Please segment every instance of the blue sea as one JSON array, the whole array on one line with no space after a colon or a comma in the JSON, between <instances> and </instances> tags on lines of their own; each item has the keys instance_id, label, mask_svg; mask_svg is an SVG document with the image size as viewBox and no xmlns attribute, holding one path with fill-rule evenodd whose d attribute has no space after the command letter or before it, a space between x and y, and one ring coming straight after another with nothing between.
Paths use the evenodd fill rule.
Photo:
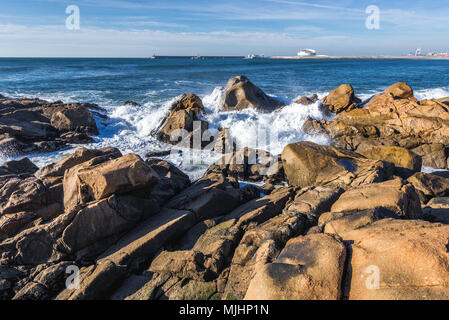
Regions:
<instances>
[{"instance_id":1,"label":"blue sea","mask_svg":"<svg viewBox=\"0 0 449 320\"><path fill-rule=\"evenodd\" d=\"M297 141L308 140L323 144L328 143L325 137L305 135L300 129L308 116L320 119L326 119L316 104L309 106L298 105L293 102L299 97L316 93L321 98L341 83L351 83L360 98L366 99L399 81L404 81L411 85L418 99L449 97L449 60L397 59L331 59L309 60L232 59L228 58L196 60L186 59L92 59L0 58L0 93L8 97L37 97L51 101L61 100L65 102L93 102L106 109L109 119L96 118L101 133L89 147L116 146L125 153L133 152L144 156L147 152L166 150L171 147L155 140L151 133L167 113L171 103L184 93L193 92L202 98L207 111L205 117L210 123L212 129L229 128L232 135L239 141L240 145L264 148L274 154L280 153L286 144ZM244 75L268 94L285 101L288 106L280 111L269 114L262 114L252 110L225 113L219 112L219 104L224 86L229 78L237 75ZM166 159L178 165L194 178L199 177L211 162L217 159L216 155L200 155L201 162L187 163L181 158L170 156ZM31 159L40 166L53 162L70 153L79 145L47 155L30 155ZM277 138L263 144L253 141L256 133L265 130L276 131ZM138 102L141 107L123 106L126 100ZM0 155L0 160L7 160L9 155Z\"/></svg>"}]
</instances>

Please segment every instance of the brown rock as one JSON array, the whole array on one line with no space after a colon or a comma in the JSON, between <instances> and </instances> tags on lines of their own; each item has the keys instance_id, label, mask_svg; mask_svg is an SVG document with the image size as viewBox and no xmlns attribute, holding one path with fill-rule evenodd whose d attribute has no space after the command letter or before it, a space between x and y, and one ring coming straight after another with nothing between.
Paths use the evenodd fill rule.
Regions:
<instances>
[{"instance_id":1,"label":"brown rock","mask_svg":"<svg viewBox=\"0 0 449 320\"><path fill-rule=\"evenodd\" d=\"M440 223L449 224L449 197L438 197L434 198L427 203L423 209L423 213L426 220L433 222L438 222Z\"/></svg>"},{"instance_id":2,"label":"brown rock","mask_svg":"<svg viewBox=\"0 0 449 320\"><path fill-rule=\"evenodd\" d=\"M187 211L166 209L158 214L143 222L136 228L120 239L115 245L110 248L98 258L95 265L81 269L80 275L81 281L81 288L78 290L65 290L60 293L56 299L61 300L72 300L95 299L107 297L111 295L111 290L116 286L118 282L126 277L127 269L126 267L131 268L139 261L143 259L151 259L162 246L185 232L195 224L195 220L194 215Z\"/></svg>"},{"instance_id":3,"label":"brown rock","mask_svg":"<svg viewBox=\"0 0 449 320\"><path fill-rule=\"evenodd\" d=\"M37 211L47 205L46 197L48 190L41 181L33 177L23 180L14 178L7 181L0 189L0 214L9 214L27 211Z\"/></svg>"},{"instance_id":4,"label":"brown rock","mask_svg":"<svg viewBox=\"0 0 449 320\"><path fill-rule=\"evenodd\" d=\"M266 112L270 112L282 106L283 103L265 94L261 89L257 87L245 76L237 76L230 79L226 85L221 108L224 111L242 110L248 108L252 108Z\"/></svg>"},{"instance_id":5,"label":"brown rock","mask_svg":"<svg viewBox=\"0 0 449 320\"><path fill-rule=\"evenodd\" d=\"M105 157L105 161L108 160L118 158L122 156L120 151L115 148L104 148L99 150L82 148L76 150L73 154L67 156L61 160L55 163L46 166L38 170L35 174L36 177L41 178L56 177L60 177L64 176L65 171L77 165L88 161L94 158L99 157Z\"/></svg>"},{"instance_id":6,"label":"brown rock","mask_svg":"<svg viewBox=\"0 0 449 320\"><path fill-rule=\"evenodd\" d=\"M406 99L411 98L414 96L412 88L406 83L404 82L398 82L391 86L385 90L385 93L388 94L392 95L394 98L399 99Z\"/></svg>"},{"instance_id":7,"label":"brown rock","mask_svg":"<svg viewBox=\"0 0 449 320\"><path fill-rule=\"evenodd\" d=\"M204 107L201 99L196 95L192 93L187 94L189 95L183 95L181 99L175 102L171 107L171 111L188 110L193 109L191 110L195 110L199 112L204 112Z\"/></svg>"},{"instance_id":8,"label":"brown rock","mask_svg":"<svg viewBox=\"0 0 449 320\"><path fill-rule=\"evenodd\" d=\"M285 147L282 156L284 170L288 181L290 185L302 187L324 185L332 185L345 188L349 186L355 186L383 181L391 175L391 167L381 161L377 161L366 159L359 155L339 148L328 146L323 146L310 142L299 142Z\"/></svg>"},{"instance_id":9,"label":"brown rock","mask_svg":"<svg viewBox=\"0 0 449 320\"><path fill-rule=\"evenodd\" d=\"M139 221L157 213L160 209L153 201L132 197L114 195L106 199L95 202L78 211L73 211L63 214L46 224L41 224L23 231L12 238L0 243L0 264L15 265L35 265L58 262L69 257L69 255L76 256L79 261L90 260L118 241L123 234L137 225Z\"/></svg>"},{"instance_id":10,"label":"brown rock","mask_svg":"<svg viewBox=\"0 0 449 320\"><path fill-rule=\"evenodd\" d=\"M354 109L356 104L361 102L361 100L355 97L354 91L353 87L349 84L343 84L330 92L328 96L323 99L323 104L328 106L331 112L338 113L349 110Z\"/></svg>"},{"instance_id":11,"label":"brown rock","mask_svg":"<svg viewBox=\"0 0 449 320\"><path fill-rule=\"evenodd\" d=\"M93 166L88 162L83 163L72 168L66 171L64 178L64 207L69 211L91 201L103 199L113 194L125 194L134 191L143 191L148 194L154 186L158 183L159 179L157 175L139 156L133 154L129 154L122 157L115 159Z\"/></svg>"},{"instance_id":12,"label":"brown rock","mask_svg":"<svg viewBox=\"0 0 449 320\"><path fill-rule=\"evenodd\" d=\"M270 153L259 149L245 148L237 152L226 155L209 167L205 174L206 175L213 173L220 173L237 179L243 181L257 182L260 181L270 179L274 182L280 183L284 180L284 176L282 168L282 163L279 157L271 155Z\"/></svg>"},{"instance_id":13,"label":"brown rock","mask_svg":"<svg viewBox=\"0 0 449 320\"><path fill-rule=\"evenodd\" d=\"M95 121L87 108L82 106L76 105L66 105L65 107L53 113L51 119L51 125L61 131L71 131L82 132L86 133L90 135L99 135L98 130Z\"/></svg>"},{"instance_id":14,"label":"brown rock","mask_svg":"<svg viewBox=\"0 0 449 320\"><path fill-rule=\"evenodd\" d=\"M68 226L64 230L59 241L69 253L75 253L106 238L121 234L133 228L139 221L144 220L157 213L159 209L157 205L150 201L133 197L119 197L115 195L91 204L79 211Z\"/></svg>"},{"instance_id":15,"label":"brown rock","mask_svg":"<svg viewBox=\"0 0 449 320\"><path fill-rule=\"evenodd\" d=\"M419 197L423 204L425 204L431 199L437 197L445 197L449 196L449 180L446 178L431 174L423 173L419 172L408 178L408 182L413 185Z\"/></svg>"},{"instance_id":16,"label":"brown rock","mask_svg":"<svg viewBox=\"0 0 449 320\"><path fill-rule=\"evenodd\" d=\"M415 154L422 156L423 166L435 168L448 168L448 158L449 150L442 144L424 144L412 150Z\"/></svg>"},{"instance_id":17,"label":"brown rock","mask_svg":"<svg viewBox=\"0 0 449 320\"><path fill-rule=\"evenodd\" d=\"M319 99L318 100L318 95L315 94L309 97L304 96L297 100L295 103L305 105L310 105L317 102Z\"/></svg>"},{"instance_id":18,"label":"brown rock","mask_svg":"<svg viewBox=\"0 0 449 320\"><path fill-rule=\"evenodd\" d=\"M4 168L13 174L24 175L29 175L35 173L38 169L38 168L34 163L33 164L29 158L23 158L19 160L14 160L6 162L2 165L2 168Z\"/></svg>"},{"instance_id":19,"label":"brown rock","mask_svg":"<svg viewBox=\"0 0 449 320\"><path fill-rule=\"evenodd\" d=\"M321 215L318 222L320 227L325 233L332 234L339 236L340 234L365 227L379 220L387 218L398 218L400 217L381 207L376 207L378 208L346 212L328 212Z\"/></svg>"},{"instance_id":20,"label":"brown rock","mask_svg":"<svg viewBox=\"0 0 449 320\"><path fill-rule=\"evenodd\" d=\"M401 179L396 179L389 181L360 186L345 192L341 196L334 204L331 209L332 212L348 212L379 208L383 208L400 217L411 219L419 219L422 213L421 204L415 190L411 184L404 184Z\"/></svg>"},{"instance_id":21,"label":"brown rock","mask_svg":"<svg viewBox=\"0 0 449 320\"><path fill-rule=\"evenodd\" d=\"M434 300L445 299L449 293L449 275L448 271L449 257L447 250L447 245L449 238L449 227L439 224L432 224L428 222L420 221L394 220L387 219L376 222L370 226L342 234L343 239L349 244L352 252L349 263L351 267L347 276L349 280L346 286L346 296L352 300Z\"/></svg>"},{"instance_id":22,"label":"brown rock","mask_svg":"<svg viewBox=\"0 0 449 320\"><path fill-rule=\"evenodd\" d=\"M19 212L21 213L10 214L6 214L0 217L0 235L5 234L8 236L13 236L17 234L23 227L27 225L34 220L38 218L36 214L28 212Z\"/></svg>"},{"instance_id":23,"label":"brown rock","mask_svg":"<svg viewBox=\"0 0 449 320\"><path fill-rule=\"evenodd\" d=\"M188 210L196 215L197 219L202 220L219 216L224 215L230 212L240 204L239 191L239 186L236 180L225 177L219 174L210 174L198 180L189 187L173 198L166 204L166 207L181 210Z\"/></svg>"},{"instance_id":24,"label":"brown rock","mask_svg":"<svg viewBox=\"0 0 449 320\"><path fill-rule=\"evenodd\" d=\"M158 129L154 133L160 141L171 144L173 144L188 148L192 147L199 149L211 141L203 141L203 133L207 130L209 125L207 121L201 119L201 116L204 112L204 107L200 98L191 93L184 96L172 105L169 115L162 121Z\"/></svg>"},{"instance_id":25,"label":"brown rock","mask_svg":"<svg viewBox=\"0 0 449 320\"><path fill-rule=\"evenodd\" d=\"M413 172L420 172L422 168L422 158L416 154L404 148L392 146L375 146L360 153L364 156L370 159L387 161L392 163L398 168L407 169Z\"/></svg>"},{"instance_id":26,"label":"brown rock","mask_svg":"<svg viewBox=\"0 0 449 320\"><path fill-rule=\"evenodd\" d=\"M321 187L315 188L307 188L298 192L294 200L288 203L282 213L261 224L246 231L234 253L231 266L224 293L224 297L231 296L243 299L246 293L251 280L256 273L265 265L272 262L279 254L281 250L289 239L305 232L310 225L316 224L316 219L324 212L330 209L331 205L336 201L343 190L337 188Z\"/></svg>"},{"instance_id":27,"label":"brown rock","mask_svg":"<svg viewBox=\"0 0 449 320\"><path fill-rule=\"evenodd\" d=\"M272 263L265 265L252 279L245 297L246 300L337 300L341 298L341 286L346 255L346 249L342 242L328 235L322 234L312 234L314 235L303 236L290 240L282 251L279 257Z\"/></svg>"},{"instance_id":28,"label":"brown rock","mask_svg":"<svg viewBox=\"0 0 449 320\"><path fill-rule=\"evenodd\" d=\"M157 200L161 206L176 195L190 186L191 184L190 178L184 173L173 165L166 161L157 159L149 159L145 161L157 174L159 177L159 182L153 189L151 193L153 199Z\"/></svg>"}]
</instances>

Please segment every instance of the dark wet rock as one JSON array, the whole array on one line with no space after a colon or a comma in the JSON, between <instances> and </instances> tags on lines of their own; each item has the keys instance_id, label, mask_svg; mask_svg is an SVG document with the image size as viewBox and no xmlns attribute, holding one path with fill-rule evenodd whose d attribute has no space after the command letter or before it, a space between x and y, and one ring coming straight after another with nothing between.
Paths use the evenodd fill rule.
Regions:
<instances>
[{"instance_id":1,"label":"dark wet rock","mask_svg":"<svg viewBox=\"0 0 449 320\"><path fill-rule=\"evenodd\" d=\"M137 106L137 107L142 105L140 105L140 104L134 101L129 100L125 102L124 105Z\"/></svg>"},{"instance_id":2,"label":"dark wet rock","mask_svg":"<svg viewBox=\"0 0 449 320\"><path fill-rule=\"evenodd\" d=\"M423 210L423 214L425 219L431 222L437 222L447 224L449 224L449 197L437 197L432 199L424 206Z\"/></svg>"},{"instance_id":3,"label":"dark wet rock","mask_svg":"<svg viewBox=\"0 0 449 320\"><path fill-rule=\"evenodd\" d=\"M168 162L163 160L153 159L149 159L145 161L157 174L159 177L159 183L155 186L151 192L153 199L156 199L161 206L166 202L182 191L189 187L191 184L190 178L184 173L173 165Z\"/></svg>"},{"instance_id":4,"label":"dark wet rock","mask_svg":"<svg viewBox=\"0 0 449 320\"><path fill-rule=\"evenodd\" d=\"M310 105L317 102L319 100L318 95L314 94L309 97L305 96L304 96L297 100L295 103L305 105Z\"/></svg>"},{"instance_id":5,"label":"dark wet rock","mask_svg":"<svg viewBox=\"0 0 449 320\"><path fill-rule=\"evenodd\" d=\"M164 157L169 155L173 152L170 150L166 150L162 151L156 151L150 152L146 154L146 158L155 158Z\"/></svg>"},{"instance_id":6,"label":"dark wet rock","mask_svg":"<svg viewBox=\"0 0 449 320\"><path fill-rule=\"evenodd\" d=\"M259 182L271 179L271 182L280 183L285 180L281 160L279 156L274 156L267 152L262 150L247 148L245 148L237 152L223 156L223 157L208 168L205 175L213 173L220 173L226 176L233 177L241 181Z\"/></svg>"},{"instance_id":7,"label":"dark wet rock","mask_svg":"<svg viewBox=\"0 0 449 320\"><path fill-rule=\"evenodd\" d=\"M197 219L204 220L226 214L235 208L240 204L240 199L239 186L237 181L218 174L210 174L203 177L194 183L189 187L173 198L166 204L166 207L179 210L187 210L195 214Z\"/></svg>"},{"instance_id":8,"label":"dark wet rock","mask_svg":"<svg viewBox=\"0 0 449 320\"><path fill-rule=\"evenodd\" d=\"M93 141L90 136L94 135L98 135L98 130L94 119L90 110L94 110L98 114L106 111L94 104L80 103L65 104L60 101L52 103L38 99L26 99L5 99L0 101L0 149L9 156L16 156L26 154L42 152L50 152L58 150L69 144L89 143Z\"/></svg>"},{"instance_id":9,"label":"dark wet rock","mask_svg":"<svg viewBox=\"0 0 449 320\"><path fill-rule=\"evenodd\" d=\"M34 174L38 169L38 167L28 158L21 158L23 159L9 161L4 163L3 164L0 168L0 171L4 169L12 174L14 174L24 176L28 176Z\"/></svg>"},{"instance_id":10,"label":"dark wet rock","mask_svg":"<svg viewBox=\"0 0 449 320\"><path fill-rule=\"evenodd\" d=\"M423 173L420 172L413 175L407 181L413 185L422 203L425 204L431 199L437 197L445 197L449 196L449 180L446 178L431 174Z\"/></svg>"},{"instance_id":11,"label":"dark wet rock","mask_svg":"<svg viewBox=\"0 0 449 320\"><path fill-rule=\"evenodd\" d=\"M54 265L41 268L44 269L36 274L32 280L25 285L14 295L13 300L24 300L28 301L33 300L48 300L65 287L67 275L66 272L67 268L74 264L71 262L62 262Z\"/></svg>"}]
</instances>

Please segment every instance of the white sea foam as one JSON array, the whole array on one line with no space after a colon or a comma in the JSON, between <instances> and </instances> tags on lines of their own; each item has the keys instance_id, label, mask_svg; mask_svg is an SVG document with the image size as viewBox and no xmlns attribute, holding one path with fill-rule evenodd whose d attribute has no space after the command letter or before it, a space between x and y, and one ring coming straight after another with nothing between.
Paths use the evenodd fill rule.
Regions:
<instances>
[{"instance_id":1,"label":"white sea foam","mask_svg":"<svg viewBox=\"0 0 449 320\"><path fill-rule=\"evenodd\" d=\"M228 128L231 136L237 140L239 148L245 146L267 150L273 154L279 154L287 144L299 141L311 141L321 144L330 143L325 136L307 135L301 129L308 117L319 119L329 119L319 110L319 102L308 106L300 105L287 100L287 106L277 111L270 113L263 113L250 109L234 112L220 112L220 104L223 93L223 87L217 87L209 94L202 97L206 112L205 118L210 124L212 131L222 128ZM93 91L84 95L89 98L107 110L109 119L105 120L98 117L96 119L100 132L100 136L94 137L97 142L84 146L90 148L99 148L109 146L118 148L124 153L137 153L143 157L149 152L169 150L173 147L157 141L151 133L156 129L167 114L172 103L180 97L175 97L162 104L149 102L141 106L119 105L102 97L99 92ZM185 157L173 154L164 158L181 168L193 179L200 177L211 163L218 159L219 155L208 152L194 152L191 161L186 161ZM29 156L39 167L58 160L74 151L80 145L75 145L61 151L48 154L38 154ZM418 99L433 98L439 98L449 96L449 87L419 90L414 93ZM79 101L80 92L62 93L36 95L40 98L52 101L60 100L67 102ZM379 92L372 91L357 95L364 100ZM0 154L0 162L5 161L12 158L11 154ZM30 95L20 93L4 95L16 97L29 97ZM320 92L318 97L322 98L328 93Z\"/></svg>"},{"instance_id":2,"label":"white sea foam","mask_svg":"<svg viewBox=\"0 0 449 320\"><path fill-rule=\"evenodd\" d=\"M420 90L416 90L414 93L415 97L419 100L428 99L438 99L442 98L449 97L449 87L442 87L438 88L433 88Z\"/></svg>"},{"instance_id":3,"label":"white sea foam","mask_svg":"<svg viewBox=\"0 0 449 320\"><path fill-rule=\"evenodd\" d=\"M216 88L212 94L202 98L206 109L213 111L205 116L213 129L227 128L234 139L236 139L238 146L245 147L260 148L275 154L279 154L287 144L299 141L312 141L323 144L327 144L328 140L323 136L313 136L305 134L302 130L302 126L308 117L319 119L326 118L319 109L319 102L308 106L291 103L280 110L270 113L262 113L252 109L247 109L239 111L219 112L222 89Z\"/></svg>"}]
</instances>

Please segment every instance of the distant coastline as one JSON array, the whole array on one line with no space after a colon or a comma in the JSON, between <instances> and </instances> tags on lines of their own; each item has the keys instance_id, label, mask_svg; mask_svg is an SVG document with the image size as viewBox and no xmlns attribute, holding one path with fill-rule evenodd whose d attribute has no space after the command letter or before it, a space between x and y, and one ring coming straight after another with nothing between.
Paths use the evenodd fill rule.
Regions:
<instances>
[{"instance_id":1,"label":"distant coastline","mask_svg":"<svg viewBox=\"0 0 449 320\"><path fill-rule=\"evenodd\" d=\"M438 59L449 59L449 56L268 56L264 58L259 58L255 60L267 59L286 60L312 60L335 59L422 59L426 60L429 59L433 60ZM213 59L244 59L244 56L156 56L150 57L148 59L192 59L196 60Z\"/></svg>"},{"instance_id":2,"label":"distant coastline","mask_svg":"<svg viewBox=\"0 0 449 320\"><path fill-rule=\"evenodd\" d=\"M449 56L310 56L306 57L294 56L274 56L268 58L273 59L299 59L297 60L310 59L317 60L324 59L433 59L431 60L440 59L449 59Z\"/></svg>"}]
</instances>

